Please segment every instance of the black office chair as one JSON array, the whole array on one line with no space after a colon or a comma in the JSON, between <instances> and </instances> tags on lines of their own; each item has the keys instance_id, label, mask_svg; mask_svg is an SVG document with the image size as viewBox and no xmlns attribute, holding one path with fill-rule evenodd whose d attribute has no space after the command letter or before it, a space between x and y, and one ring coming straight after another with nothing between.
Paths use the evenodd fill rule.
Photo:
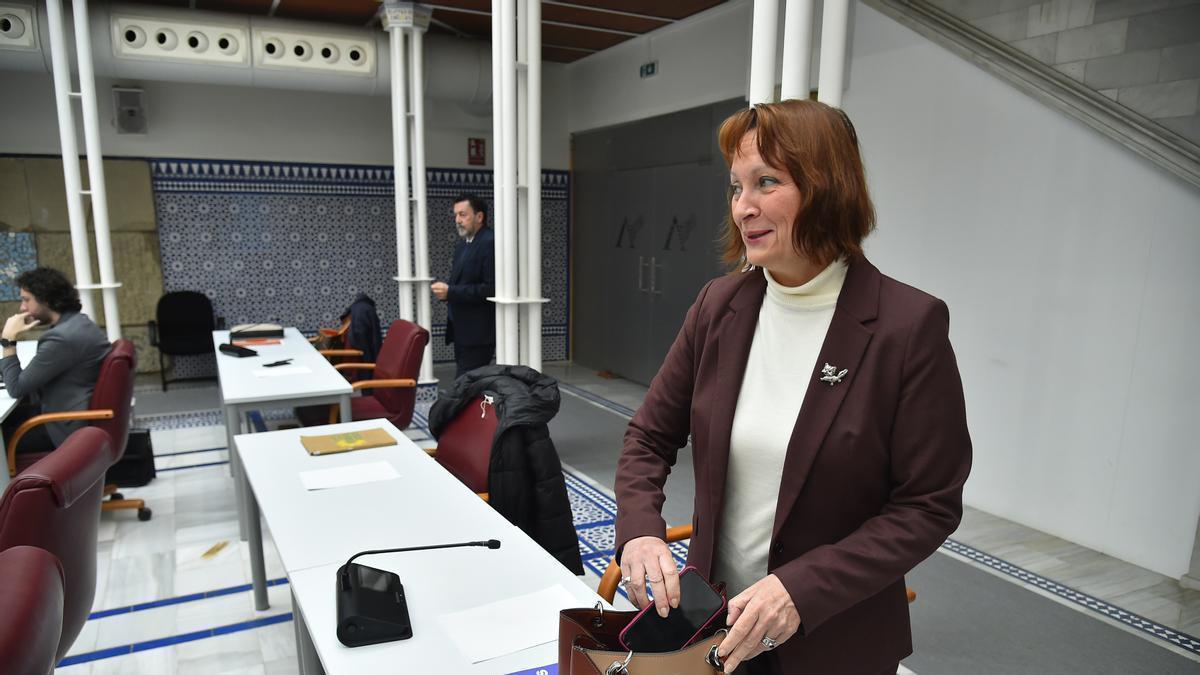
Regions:
<instances>
[{"instance_id":1,"label":"black office chair","mask_svg":"<svg viewBox=\"0 0 1200 675\"><path fill-rule=\"evenodd\" d=\"M215 379L216 376L166 379L165 356L193 356L213 353L212 330L224 329L226 323L222 317L216 317L209 298L202 293L191 291L177 291L164 294L157 303L156 320L148 323L150 344L159 350L160 376L163 391L167 391L168 383L193 380Z\"/></svg>"}]
</instances>

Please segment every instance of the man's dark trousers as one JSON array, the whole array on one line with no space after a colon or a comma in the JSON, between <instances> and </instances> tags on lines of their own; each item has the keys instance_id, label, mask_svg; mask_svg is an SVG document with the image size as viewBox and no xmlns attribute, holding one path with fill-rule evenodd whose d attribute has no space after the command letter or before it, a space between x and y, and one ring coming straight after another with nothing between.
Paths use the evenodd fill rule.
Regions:
<instances>
[{"instance_id":1,"label":"man's dark trousers","mask_svg":"<svg viewBox=\"0 0 1200 675\"><path fill-rule=\"evenodd\" d=\"M491 363L495 352L495 344L476 346L463 346L456 342L454 346L456 366L456 379L467 372Z\"/></svg>"}]
</instances>

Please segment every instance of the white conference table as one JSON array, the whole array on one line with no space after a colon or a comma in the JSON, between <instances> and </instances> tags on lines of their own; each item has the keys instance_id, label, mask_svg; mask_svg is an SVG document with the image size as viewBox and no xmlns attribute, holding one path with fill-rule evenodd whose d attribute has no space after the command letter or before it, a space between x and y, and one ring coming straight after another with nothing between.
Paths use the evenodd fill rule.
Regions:
<instances>
[{"instance_id":1,"label":"white conference table","mask_svg":"<svg viewBox=\"0 0 1200 675\"><path fill-rule=\"evenodd\" d=\"M284 328L284 336L279 344L252 346L259 355L241 358L222 353L218 348L220 344L229 342L229 330L213 331L213 341L221 396L224 409L231 468L235 483L241 538L246 540L248 524L243 487L238 460L233 451L233 438L239 431L247 413L252 410L338 403L342 420L351 420L350 400L353 386L315 348L295 327ZM268 369L263 365L285 359L293 360L288 366Z\"/></svg>"},{"instance_id":2,"label":"white conference table","mask_svg":"<svg viewBox=\"0 0 1200 675\"><path fill-rule=\"evenodd\" d=\"M23 340L17 342L16 348L18 361L23 368L28 366L37 350L37 340ZM0 385L0 422L4 422L21 400L10 396L6 388ZM0 493L4 490L10 481L10 477L6 465L5 470L0 471ZM3 435L4 431L0 430L0 449L6 448L6 440Z\"/></svg>"},{"instance_id":3,"label":"white conference table","mask_svg":"<svg viewBox=\"0 0 1200 675\"><path fill-rule=\"evenodd\" d=\"M592 589L444 469L385 419L236 436L235 443L249 487L246 504L252 516L250 544L256 603L267 598L258 511L266 521L292 587L300 658L306 675L317 668L316 658L332 673L376 672L503 673L547 665L557 661L557 645L551 642L477 664L468 664L438 620L438 616L560 585L577 601L572 606L592 606L599 598ZM377 555L358 559L363 564L396 572L404 585L414 636L408 640L350 649L336 640L335 571L352 555L363 550L481 540L500 539L500 550L474 547ZM299 472L383 461L393 466L399 478L311 492L302 485ZM398 445L315 457L309 456L300 444L300 436L384 428Z\"/></svg>"}]
</instances>

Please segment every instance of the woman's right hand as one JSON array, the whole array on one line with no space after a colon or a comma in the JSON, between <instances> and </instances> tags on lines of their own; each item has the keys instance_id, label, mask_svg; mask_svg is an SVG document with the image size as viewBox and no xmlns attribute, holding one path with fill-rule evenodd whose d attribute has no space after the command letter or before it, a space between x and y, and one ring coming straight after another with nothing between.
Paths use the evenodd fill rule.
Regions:
<instances>
[{"instance_id":1,"label":"woman's right hand","mask_svg":"<svg viewBox=\"0 0 1200 675\"><path fill-rule=\"evenodd\" d=\"M661 617L666 617L670 608L678 607L680 594L679 583L679 572L665 540L651 536L643 536L628 541L624 546L621 557L621 570L629 599L639 610L651 602L647 592L647 583L653 594L657 612Z\"/></svg>"}]
</instances>

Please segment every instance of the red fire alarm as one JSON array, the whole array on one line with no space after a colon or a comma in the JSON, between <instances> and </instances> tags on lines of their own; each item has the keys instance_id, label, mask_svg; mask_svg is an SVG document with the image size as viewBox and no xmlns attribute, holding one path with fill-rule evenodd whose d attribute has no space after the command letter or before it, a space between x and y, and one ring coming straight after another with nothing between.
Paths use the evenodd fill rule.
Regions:
<instances>
[{"instance_id":1,"label":"red fire alarm","mask_svg":"<svg viewBox=\"0 0 1200 675\"><path fill-rule=\"evenodd\" d=\"M470 165L486 165L486 139L482 138L468 138L468 160Z\"/></svg>"}]
</instances>

